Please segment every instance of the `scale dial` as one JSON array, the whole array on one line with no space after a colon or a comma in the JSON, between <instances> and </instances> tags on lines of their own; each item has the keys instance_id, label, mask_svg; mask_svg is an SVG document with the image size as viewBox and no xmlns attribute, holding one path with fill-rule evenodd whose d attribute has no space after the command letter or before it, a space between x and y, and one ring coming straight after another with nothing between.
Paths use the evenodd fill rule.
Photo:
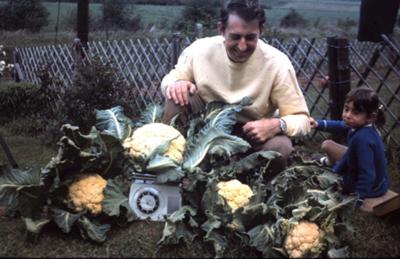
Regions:
<instances>
[{"instance_id":1,"label":"scale dial","mask_svg":"<svg viewBox=\"0 0 400 259\"><path fill-rule=\"evenodd\" d=\"M156 191L148 190L144 190L144 191L140 193L137 197L136 203L137 207L140 211L141 212L145 214L151 214L153 213L159 208L160 204L160 199L158 194Z\"/></svg>"}]
</instances>

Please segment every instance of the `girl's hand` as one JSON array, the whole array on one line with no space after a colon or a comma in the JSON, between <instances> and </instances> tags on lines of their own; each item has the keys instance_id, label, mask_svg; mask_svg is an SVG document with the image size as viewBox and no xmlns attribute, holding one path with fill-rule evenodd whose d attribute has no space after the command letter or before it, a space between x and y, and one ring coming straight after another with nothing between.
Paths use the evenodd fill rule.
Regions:
<instances>
[{"instance_id":1,"label":"girl's hand","mask_svg":"<svg viewBox=\"0 0 400 259\"><path fill-rule=\"evenodd\" d=\"M312 128L314 128L318 127L318 123L314 118L310 117L309 118L310 127Z\"/></svg>"}]
</instances>

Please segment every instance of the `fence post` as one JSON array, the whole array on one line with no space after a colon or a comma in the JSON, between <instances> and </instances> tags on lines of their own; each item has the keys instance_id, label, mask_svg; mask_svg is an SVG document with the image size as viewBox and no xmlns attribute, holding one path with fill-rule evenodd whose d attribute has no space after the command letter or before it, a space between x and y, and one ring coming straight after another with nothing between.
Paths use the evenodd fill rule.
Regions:
<instances>
[{"instance_id":1,"label":"fence post","mask_svg":"<svg viewBox=\"0 0 400 259\"><path fill-rule=\"evenodd\" d=\"M77 68L81 63L84 56L83 51L83 47L79 38L75 38L73 44L73 55L76 67Z\"/></svg>"},{"instance_id":2,"label":"fence post","mask_svg":"<svg viewBox=\"0 0 400 259\"><path fill-rule=\"evenodd\" d=\"M203 24L201 23L197 23L195 24L196 38L198 39L203 37Z\"/></svg>"},{"instance_id":3,"label":"fence post","mask_svg":"<svg viewBox=\"0 0 400 259\"><path fill-rule=\"evenodd\" d=\"M338 120L342 119L342 113L344 105L345 96L349 91L351 87L350 74L349 49L349 43L348 39L332 37L327 37L328 52L329 74L329 88L330 100L329 102L331 119ZM333 134L332 139L337 142L341 143L345 142L346 136L342 134Z\"/></svg>"},{"instance_id":4,"label":"fence post","mask_svg":"<svg viewBox=\"0 0 400 259\"><path fill-rule=\"evenodd\" d=\"M13 54L14 58L14 66L13 77L15 82L20 82L25 80L25 77L22 71L21 66L21 58L20 54L16 49Z\"/></svg>"},{"instance_id":5,"label":"fence post","mask_svg":"<svg viewBox=\"0 0 400 259\"><path fill-rule=\"evenodd\" d=\"M181 40L180 33L178 32L173 34L172 45L172 51L171 64L171 68L174 68L178 60L180 53L180 44Z\"/></svg>"},{"instance_id":6,"label":"fence post","mask_svg":"<svg viewBox=\"0 0 400 259\"><path fill-rule=\"evenodd\" d=\"M19 167L12 154L8 146L3 138L0 133L0 145L3 149L10 163L13 168L17 168Z\"/></svg>"}]
</instances>

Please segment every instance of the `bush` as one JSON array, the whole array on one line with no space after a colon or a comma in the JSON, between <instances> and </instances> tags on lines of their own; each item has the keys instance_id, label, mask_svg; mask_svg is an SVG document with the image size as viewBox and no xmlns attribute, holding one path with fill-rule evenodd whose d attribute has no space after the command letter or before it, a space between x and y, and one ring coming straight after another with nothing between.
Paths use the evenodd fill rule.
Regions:
<instances>
[{"instance_id":1,"label":"bush","mask_svg":"<svg viewBox=\"0 0 400 259\"><path fill-rule=\"evenodd\" d=\"M280 25L283 27L296 27L305 26L307 23L307 21L297 12L292 8L291 8L288 14L281 19Z\"/></svg>"},{"instance_id":2,"label":"bush","mask_svg":"<svg viewBox=\"0 0 400 259\"><path fill-rule=\"evenodd\" d=\"M131 17L132 10L129 9L127 3L122 0L109 0L104 2L103 7L103 18L102 16L104 26L108 28L118 28L125 29L133 31L138 31L141 27L141 19L139 15Z\"/></svg>"},{"instance_id":3,"label":"bush","mask_svg":"<svg viewBox=\"0 0 400 259\"><path fill-rule=\"evenodd\" d=\"M11 83L2 85L2 90L0 93L0 119L3 121L9 121L18 118L24 118L28 122L23 128L19 127L16 134L20 134L24 133L31 136L37 136L43 140L44 144L54 145L60 136L59 130L63 124L68 123L79 126L82 132L88 133L95 122L95 109L108 109L114 106L119 105L123 106L126 114L131 117L136 116L133 105L130 105L132 97L130 89L118 75L117 71L111 63L104 64L98 59L93 59L89 64L80 66L74 78L73 84L69 86L65 86L62 81L49 75L50 65L46 65L37 73L40 79L41 85L37 86L25 83Z\"/></svg>"},{"instance_id":4,"label":"bush","mask_svg":"<svg viewBox=\"0 0 400 259\"><path fill-rule=\"evenodd\" d=\"M217 10L218 10L217 6L219 6L219 1L199 0L189 0L182 12L182 15L177 20L175 24L175 29L187 33L193 33L195 30L195 23L202 23L205 29L211 29L215 30L217 23Z\"/></svg>"},{"instance_id":5,"label":"bush","mask_svg":"<svg viewBox=\"0 0 400 259\"><path fill-rule=\"evenodd\" d=\"M358 22L349 18L341 19L339 18L337 21L337 26L346 30L352 27L358 26Z\"/></svg>"},{"instance_id":6,"label":"bush","mask_svg":"<svg viewBox=\"0 0 400 259\"><path fill-rule=\"evenodd\" d=\"M131 113L130 108L127 104L127 100L129 97L127 86L119 76L117 71L111 63L104 64L98 59L91 60L91 65L81 65L79 68L72 87L68 87L63 98L65 110L65 114L69 123L79 126L84 131L89 131L94 124L95 120L95 109L108 109L114 106L119 105L123 106L128 115Z\"/></svg>"},{"instance_id":7,"label":"bush","mask_svg":"<svg viewBox=\"0 0 400 259\"><path fill-rule=\"evenodd\" d=\"M48 20L49 13L39 0L21 0L17 1L8 1L8 3L4 5L0 6L0 16L2 20L0 24L0 29L13 31L26 29L32 32L38 32L44 26L48 24Z\"/></svg>"},{"instance_id":8,"label":"bush","mask_svg":"<svg viewBox=\"0 0 400 259\"><path fill-rule=\"evenodd\" d=\"M1 84L0 99L0 116L2 120L7 120L15 118L15 117L24 116L28 113L32 112L32 108L29 104L29 99L38 89L38 87L32 84L28 83L22 83L9 82Z\"/></svg>"}]
</instances>

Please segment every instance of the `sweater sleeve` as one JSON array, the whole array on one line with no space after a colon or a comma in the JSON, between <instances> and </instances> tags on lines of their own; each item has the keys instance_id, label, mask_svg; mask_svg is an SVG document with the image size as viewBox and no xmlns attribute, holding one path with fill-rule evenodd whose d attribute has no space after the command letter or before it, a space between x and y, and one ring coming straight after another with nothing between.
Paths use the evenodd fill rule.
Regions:
<instances>
[{"instance_id":1,"label":"sweater sleeve","mask_svg":"<svg viewBox=\"0 0 400 259\"><path fill-rule=\"evenodd\" d=\"M327 131L325 132L336 133L343 133L347 131L348 131L349 128L345 125L344 121L340 120L317 120L318 125L316 128L316 130Z\"/></svg>"},{"instance_id":2,"label":"sweater sleeve","mask_svg":"<svg viewBox=\"0 0 400 259\"><path fill-rule=\"evenodd\" d=\"M179 80L185 80L194 82L193 69L192 64L193 66L193 55L195 50L195 46L194 46L196 42L193 43L193 44L189 46L185 49L183 51L179 57L177 63L173 69L166 75L164 77L161 83L161 90L164 96L166 95L166 88L171 84Z\"/></svg>"},{"instance_id":3,"label":"sweater sleeve","mask_svg":"<svg viewBox=\"0 0 400 259\"><path fill-rule=\"evenodd\" d=\"M372 191L376 176L376 170L374 160L374 152L372 147L370 143L366 140L361 138L353 139L354 148L354 152L356 152L356 160L355 162L357 166L357 174L358 172L357 182L354 190L358 193L360 198L362 199L368 196Z\"/></svg>"},{"instance_id":4,"label":"sweater sleeve","mask_svg":"<svg viewBox=\"0 0 400 259\"><path fill-rule=\"evenodd\" d=\"M279 110L280 117L287 123L287 135L291 136L304 135L308 134L311 130L308 118L309 112L305 99L298 83L294 69L289 60L286 57L283 63L282 61L282 68L276 76L274 80L274 83L270 97L272 102Z\"/></svg>"}]
</instances>

